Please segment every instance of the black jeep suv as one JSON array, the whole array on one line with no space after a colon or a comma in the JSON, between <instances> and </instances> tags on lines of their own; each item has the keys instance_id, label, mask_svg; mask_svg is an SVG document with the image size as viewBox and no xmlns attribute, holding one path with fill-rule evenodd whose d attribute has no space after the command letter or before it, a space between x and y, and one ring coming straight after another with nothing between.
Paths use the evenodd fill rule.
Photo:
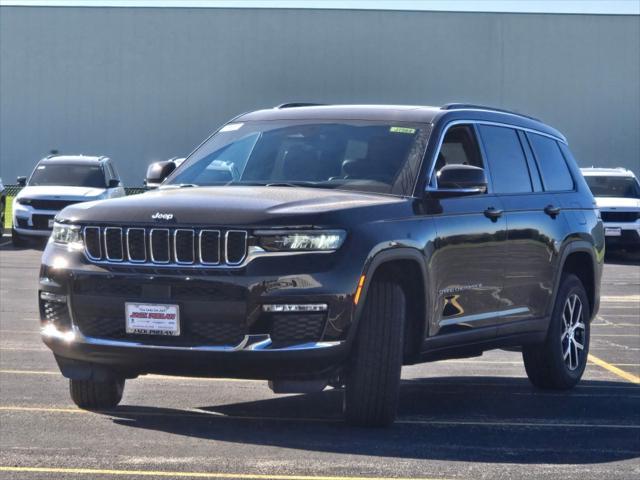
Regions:
<instances>
[{"instance_id":1,"label":"black jeep suv","mask_svg":"<svg viewBox=\"0 0 640 480\"><path fill-rule=\"evenodd\" d=\"M90 409L115 407L121 399L125 380L149 373L175 375L267 379L275 392L309 392L331 386L345 389L345 418L356 425L386 425L395 418L402 365L476 355L493 348L521 349L527 373L534 386L564 390L577 384L586 366L591 320L597 312L604 246L603 227L590 192L561 133L530 117L480 106L453 104L442 107L388 106L323 106L289 104L241 115L215 132L168 176L159 190L136 196L71 206L60 212L42 261L39 296L43 340L52 350L77 406Z\"/></svg>"}]
</instances>

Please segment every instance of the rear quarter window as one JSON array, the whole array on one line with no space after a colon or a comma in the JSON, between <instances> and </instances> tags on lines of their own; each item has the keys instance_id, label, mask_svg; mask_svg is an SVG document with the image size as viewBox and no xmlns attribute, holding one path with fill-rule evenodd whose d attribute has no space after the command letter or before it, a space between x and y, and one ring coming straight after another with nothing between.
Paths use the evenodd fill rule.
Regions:
<instances>
[{"instance_id":1,"label":"rear quarter window","mask_svg":"<svg viewBox=\"0 0 640 480\"><path fill-rule=\"evenodd\" d=\"M544 187L546 191L569 191L574 189L574 182L565 159L557 142L553 139L541 135L530 133L526 133L539 167L543 182Z\"/></svg>"}]
</instances>

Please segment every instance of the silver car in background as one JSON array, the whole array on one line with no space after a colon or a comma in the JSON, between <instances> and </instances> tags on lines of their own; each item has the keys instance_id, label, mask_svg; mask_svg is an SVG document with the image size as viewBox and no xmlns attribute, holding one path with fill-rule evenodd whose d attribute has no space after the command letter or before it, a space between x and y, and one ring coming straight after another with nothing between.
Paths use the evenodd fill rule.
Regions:
<instances>
[{"instance_id":1,"label":"silver car in background","mask_svg":"<svg viewBox=\"0 0 640 480\"><path fill-rule=\"evenodd\" d=\"M618 248L636 252L640 251L640 183L632 171L622 168L592 168L581 169L585 179L591 190L601 214L604 225L607 248L612 250Z\"/></svg>"},{"instance_id":2,"label":"silver car in background","mask_svg":"<svg viewBox=\"0 0 640 480\"><path fill-rule=\"evenodd\" d=\"M29 178L19 176L16 183L23 187L13 201L12 241L15 246L24 246L29 238L47 238L51 233L55 215L69 204L120 197L125 196L125 190L118 174L110 158L102 156L66 155L47 156L39 161Z\"/></svg>"}]
</instances>

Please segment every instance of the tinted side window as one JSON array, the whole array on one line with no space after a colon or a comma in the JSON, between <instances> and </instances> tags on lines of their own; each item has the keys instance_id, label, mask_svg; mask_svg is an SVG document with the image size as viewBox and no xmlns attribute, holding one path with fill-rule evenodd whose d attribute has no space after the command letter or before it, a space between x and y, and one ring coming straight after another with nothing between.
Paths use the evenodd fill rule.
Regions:
<instances>
[{"instance_id":1,"label":"tinted side window","mask_svg":"<svg viewBox=\"0 0 640 480\"><path fill-rule=\"evenodd\" d=\"M493 189L495 193L523 193L532 192L532 185L525 155L517 132L512 128L481 125L479 127L493 183Z\"/></svg>"},{"instance_id":2,"label":"tinted side window","mask_svg":"<svg viewBox=\"0 0 640 480\"><path fill-rule=\"evenodd\" d=\"M563 155L556 141L548 137L540 135L528 133L527 135L538 164L540 168L545 190L550 191L562 191L573 190L574 183Z\"/></svg>"}]
</instances>

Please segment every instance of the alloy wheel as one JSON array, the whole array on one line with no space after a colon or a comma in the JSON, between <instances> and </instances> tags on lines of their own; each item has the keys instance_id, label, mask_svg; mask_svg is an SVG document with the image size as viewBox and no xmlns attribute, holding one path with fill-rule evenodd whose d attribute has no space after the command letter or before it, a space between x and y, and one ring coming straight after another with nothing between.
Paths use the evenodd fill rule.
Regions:
<instances>
[{"instance_id":1,"label":"alloy wheel","mask_svg":"<svg viewBox=\"0 0 640 480\"><path fill-rule=\"evenodd\" d=\"M583 307L580 297L574 293L569 296L565 302L562 315L563 327L561 338L563 357L565 364L570 371L574 371L580 366L584 352L585 338L586 330L583 315Z\"/></svg>"}]
</instances>

